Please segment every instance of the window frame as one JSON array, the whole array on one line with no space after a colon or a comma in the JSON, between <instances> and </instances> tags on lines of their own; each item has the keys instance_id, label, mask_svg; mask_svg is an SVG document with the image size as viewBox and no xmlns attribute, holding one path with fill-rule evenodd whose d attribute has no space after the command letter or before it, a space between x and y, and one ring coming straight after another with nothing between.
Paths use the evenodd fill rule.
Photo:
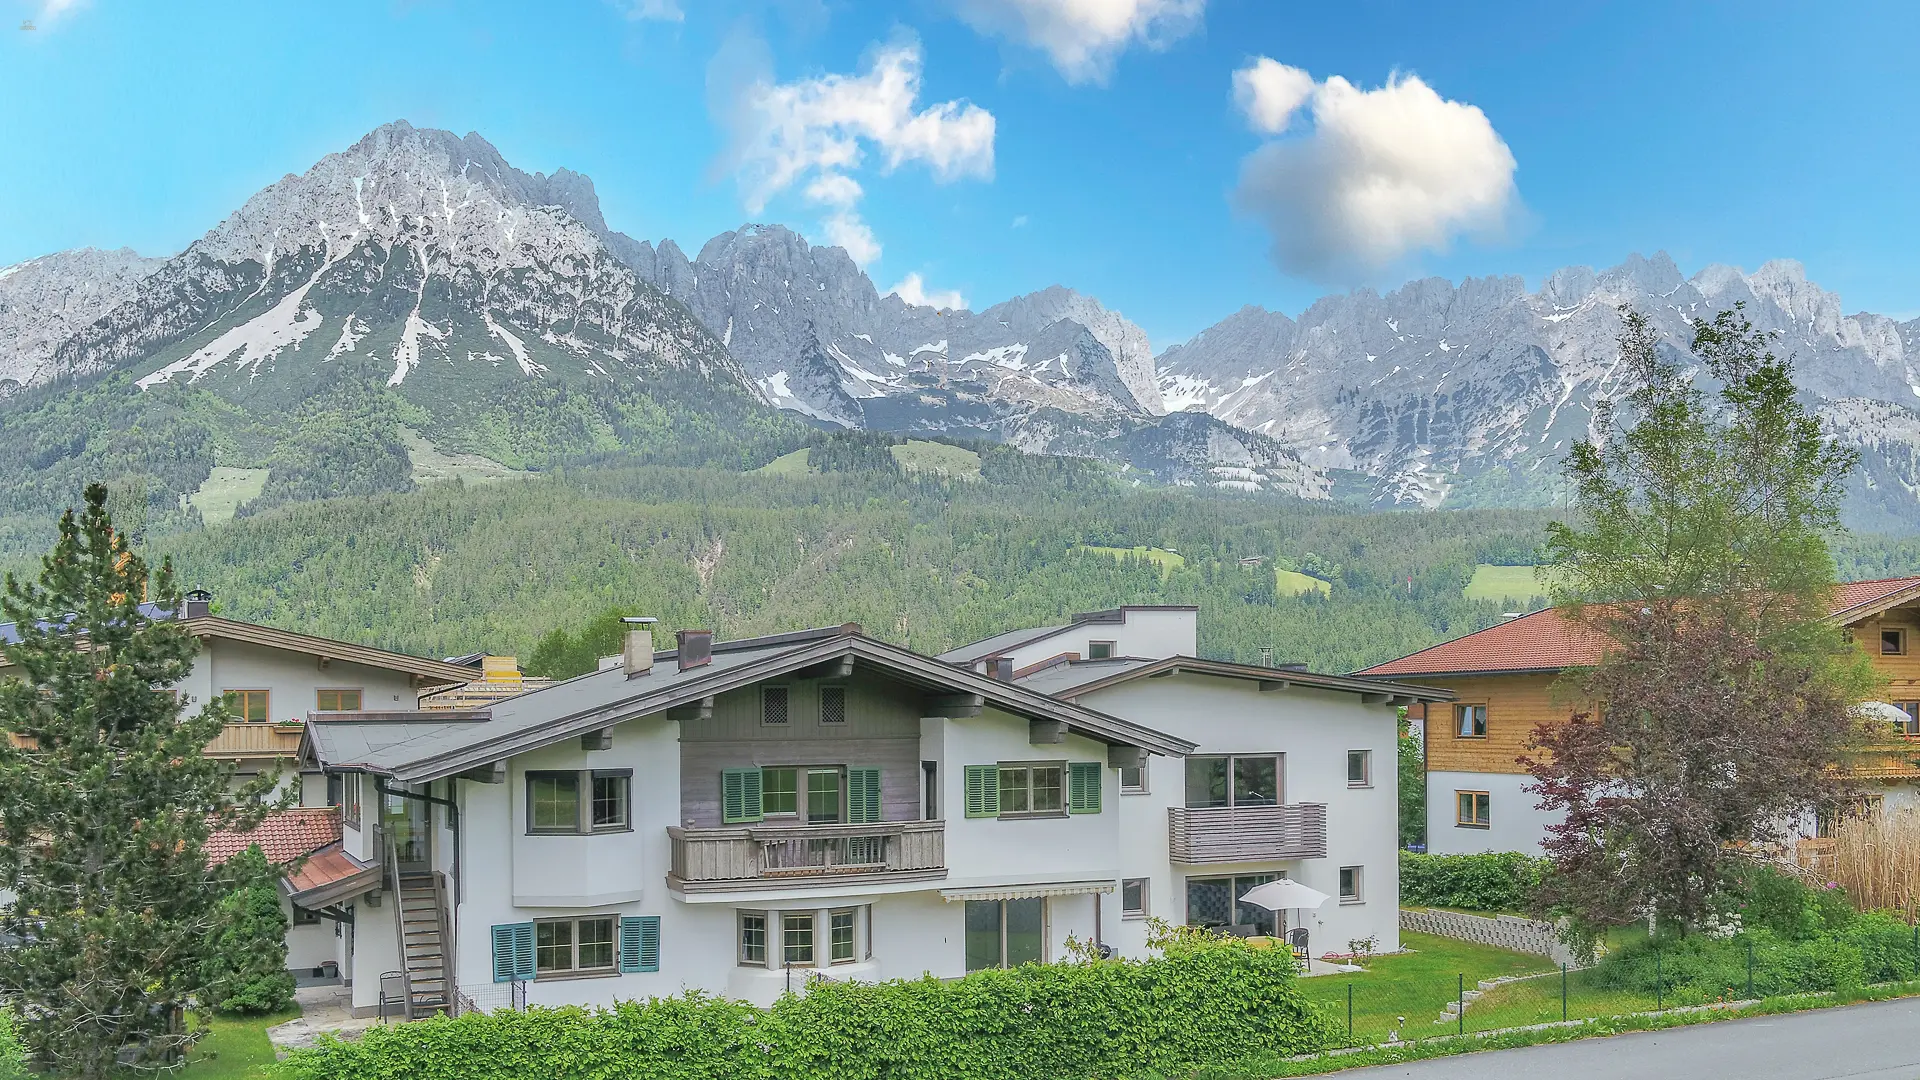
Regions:
<instances>
[{"instance_id":1,"label":"window frame","mask_svg":"<svg viewBox=\"0 0 1920 1080\"><path fill-rule=\"evenodd\" d=\"M1139 769L1120 769L1119 786L1119 792L1122 796L1151 794L1150 781L1150 772L1148 764L1144 763ZM1129 785L1127 778L1129 772L1137 774L1137 784Z\"/></svg>"},{"instance_id":2,"label":"window frame","mask_svg":"<svg viewBox=\"0 0 1920 1080\"><path fill-rule=\"evenodd\" d=\"M738 966L767 968L767 951L770 945L768 938L768 913L764 910L744 910L737 911L736 928L736 950ZM759 924L758 931L760 938L758 945L759 957L749 956L748 927L749 920L757 920Z\"/></svg>"},{"instance_id":3,"label":"window frame","mask_svg":"<svg viewBox=\"0 0 1920 1080\"><path fill-rule=\"evenodd\" d=\"M358 829L362 826L360 776L358 772L341 771L328 773L331 789L331 778L336 776L340 778L340 799L337 805L340 811L343 824Z\"/></svg>"},{"instance_id":4,"label":"window frame","mask_svg":"<svg viewBox=\"0 0 1920 1080\"><path fill-rule=\"evenodd\" d=\"M316 712L357 712L364 710L364 687L321 687L316 689ZM329 708L325 703L325 695L354 695L354 704L350 708L340 703L336 696L336 706Z\"/></svg>"},{"instance_id":5,"label":"window frame","mask_svg":"<svg viewBox=\"0 0 1920 1080\"><path fill-rule=\"evenodd\" d=\"M1891 703L1906 712L1909 718L1897 726L1898 734L1909 737L1920 736L1920 700L1899 700Z\"/></svg>"},{"instance_id":6,"label":"window frame","mask_svg":"<svg viewBox=\"0 0 1920 1080\"><path fill-rule=\"evenodd\" d=\"M632 769L598 769L589 771L587 797L584 801L585 811L584 831L589 834L629 832L634 830L632 788ZM604 780L622 781L619 786L621 811L621 821L610 824L602 824L597 821L598 783Z\"/></svg>"},{"instance_id":7,"label":"window frame","mask_svg":"<svg viewBox=\"0 0 1920 1080\"><path fill-rule=\"evenodd\" d=\"M796 912L792 911L781 911L781 969L815 966L818 946L817 928L813 911ZM803 923L806 936L805 956L797 960L792 956L796 946L791 944L789 936L801 930Z\"/></svg>"},{"instance_id":8,"label":"window frame","mask_svg":"<svg viewBox=\"0 0 1920 1080\"><path fill-rule=\"evenodd\" d=\"M1187 809L1227 809L1245 807L1286 806L1286 753L1269 752L1191 755L1184 759L1188 763L1199 761L1224 761L1226 765L1226 802L1219 806L1193 806L1188 795L1188 779L1183 765L1182 805ZM1237 762L1241 760L1272 759L1274 763L1275 783L1275 796L1272 802L1251 802L1242 804L1239 799Z\"/></svg>"},{"instance_id":9,"label":"window frame","mask_svg":"<svg viewBox=\"0 0 1920 1080\"><path fill-rule=\"evenodd\" d=\"M1883 625L1880 630L1881 638L1880 654L1884 656L1907 656L1908 635L1905 627ZM1888 650L1887 645L1890 635L1895 645L1894 650Z\"/></svg>"},{"instance_id":10,"label":"window frame","mask_svg":"<svg viewBox=\"0 0 1920 1080\"><path fill-rule=\"evenodd\" d=\"M1067 782L1068 761L1063 760L1005 761L995 763L998 787L998 817L1005 819L1041 819L1069 816ZM1044 810L1033 808L1035 786L1033 782L1033 773L1046 769L1055 773L1058 781L1053 787L1058 805ZM1020 810L1009 810L1007 806L1010 787L1006 778L1010 774L1025 774L1026 781L1022 789L1028 808Z\"/></svg>"},{"instance_id":11,"label":"window frame","mask_svg":"<svg viewBox=\"0 0 1920 1080\"><path fill-rule=\"evenodd\" d=\"M523 774L523 791L526 804L525 823L526 834L532 836L593 835L632 832L634 828L632 768L613 769L547 770L526 770ZM574 788L575 820L570 827L537 825L534 787L540 780L570 778ZM618 824L599 825L595 823L595 786L600 780L619 780L624 788L621 798L624 810L624 820Z\"/></svg>"},{"instance_id":12,"label":"window frame","mask_svg":"<svg viewBox=\"0 0 1920 1080\"><path fill-rule=\"evenodd\" d=\"M1121 915L1123 920L1136 920L1149 918L1151 914L1151 879L1146 877L1122 878L1119 891L1120 897ZM1139 889L1139 905L1134 908L1127 907L1126 891L1135 885Z\"/></svg>"},{"instance_id":13,"label":"window frame","mask_svg":"<svg viewBox=\"0 0 1920 1080\"><path fill-rule=\"evenodd\" d=\"M1044 896L1006 899L980 900L965 900L964 905L991 904L998 908L998 930L999 956L997 963L990 968L967 968L967 975L979 970L1011 970L1012 966L1008 960L1009 947L1008 904L1032 900L1040 905L1040 929L1039 938L1040 954L1036 962L1044 964L1049 962L1050 948L1052 905L1049 898ZM965 953L964 938L963 934L963 958ZM963 920L967 911L963 906Z\"/></svg>"},{"instance_id":14,"label":"window frame","mask_svg":"<svg viewBox=\"0 0 1920 1080\"><path fill-rule=\"evenodd\" d=\"M534 980L549 981L616 976L620 974L620 937L621 917L614 914L596 913L558 918L531 919L534 929ZM608 924L610 936L604 943L609 949L609 963L605 966L583 967L580 963L580 950L582 946L581 924L602 921ZM569 926L569 940L568 945L570 968L542 970L540 958L542 950L556 948L552 945L542 946L539 937L542 927L564 925Z\"/></svg>"},{"instance_id":15,"label":"window frame","mask_svg":"<svg viewBox=\"0 0 1920 1080\"><path fill-rule=\"evenodd\" d=\"M1490 726L1490 710L1487 703L1455 703L1453 736L1458 739L1487 739ZM1464 733L1466 728L1465 719L1471 716L1477 720L1476 731L1472 733Z\"/></svg>"},{"instance_id":16,"label":"window frame","mask_svg":"<svg viewBox=\"0 0 1920 1080\"><path fill-rule=\"evenodd\" d=\"M1093 660L1113 659L1116 654L1117 642L1113 640L1089 640L1087 658ZM1100 651L1104 647L1104 652Z\"/></svg>"},{"instance_id":17,"label":"window frame","mask_svg":"<svg viewBox=\"0 0 1920 1080\"><path fill-rule=\"evenodd\" d=\"M1491 829L1491 805L1490 792L1486 790L1456 789L1456 828ZM1473 800L1471 804L1478 812L1471 818L1463 817L1461 813L1463 797Z\"/></svg>"},{"instance_id":18,"label":"window frame","mask_svg":"<svg viewBox=\"0 0 1920 1080\"><path fill-rule=\"evenodd\" d=\"M1348 766L1347 788L1352 789L1363 789L1373 787L1372 764L1372 749L1367 749L1347 750ZM1361 778L1357 781L1353 775L1356 758L1361 762Z\"/></svg>"},{"instance_id":19,"label":"window frame","mask_svg":"<svg viewBox=\"0 0 1920 1080\"><path fill-rule=\"evenodd\" d=\"M1287 872L1263 872L1259 873L1203 873L1185 877L1182 881L1182 899L1185 906L1182 916L1184 925L1213 926L1193 922L1192 889L1193 884L1209 885L1225 882L1228 890L1228 914L1229 919L1241 913L1240 897L1246 891L1261 884L1290 878ZM1281 912L1246 905L1247 910L1255 915L1256 920L1269 920L1276 933L1284 932L1285 914ZM1251 923L1228 923L1223 926L1244 925L1262 926L1262 921Z\"/></svg>"},{"instance_id":20,"label":"window frame","mask_svg":"<svg viewBox=\"0 0 1920 1080\"><path fill-rule=\"evenodd\" d=\"M1364 866L1341 866L1338 871L1338 900L1341 905L1348 906L1364 904Z\"/></svg>"},{"instance_id":21,"label":"window frame","mask_svg":"<svg viewBox=\"0 0 1920 1080\"><path fill-rule=\"evenodd\" d=\"M806 766L777 765L761 767L761 810L762 820L769 818L799 818L804 788L801 779L807 770ZM792 774L793 784L790 790L785 790L775 793L783 796L792 795L792 808L773 811L767 810L767 798L769 793L768 776L773 773Z\"/></svg>"},{"instance_id":22,"label":"window frame","mask_svg":"<svg viewBox=\"0 0 1920 1080\"><path fill-rule=\"evenodd\" d=\"M271 690L266 688L235 687L221 689L222 699L231 713L234 708L235 696L244 696L249 701L253 695L258 695L261 702L261 719L255 720L249 718L247 708L243 705L237 714L238 719L229 722L256 724L268 724L273 722L271 714Z\"/></svg>"},{"instance_id":23,"label":"window frame","mask_svg":"<svg viewBox=\"0 0 1920 1080\"><path fill-rule=\"evenodd\" d=\"M844 727L848 721L850 697L847 685L843 683L822 684L818 689L818 711L817 722L823 726ZM837 693L839 700L839 719L828 719L827 701L829 693Z\"/></svg>"},{"instance_id":24,"label":"window frame","mask_svg":"<svg viewBox=\"0 0 1920 1080\"><path fill-rule=\"evenodd\" d=\"M793 699L792 686L788 684L764 684L759 687L760 725L764 727L777 727L792 728ZM769 719L770 704L777 693L780 703L781 718L777 720Z\"/></svg>"}]
</instances>

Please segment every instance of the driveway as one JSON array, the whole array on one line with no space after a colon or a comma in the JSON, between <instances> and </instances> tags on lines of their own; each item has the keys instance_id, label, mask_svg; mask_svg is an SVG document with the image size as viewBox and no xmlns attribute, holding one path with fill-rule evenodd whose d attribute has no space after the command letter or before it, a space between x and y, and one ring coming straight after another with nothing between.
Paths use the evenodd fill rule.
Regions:
<instances>
[{"instance_id":1,"label":"driveway","mask_svg":"<svg viewBox=\"0 0 1920 1080\"><path fill-rule=\"evenodd\" d=\"M1670 1078L1700 1080L1920 1080L1920 998L1776 1015L1526 1048L1471 1054L1340 1073L1341 1080L1465 1080L1664 1080Z\"/></svg>"}]
</instances>

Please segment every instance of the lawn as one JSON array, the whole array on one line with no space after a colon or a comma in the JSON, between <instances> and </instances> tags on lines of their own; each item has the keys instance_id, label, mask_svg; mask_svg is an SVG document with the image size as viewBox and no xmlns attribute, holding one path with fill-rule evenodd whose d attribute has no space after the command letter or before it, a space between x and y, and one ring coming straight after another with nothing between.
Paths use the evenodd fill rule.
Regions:
<instances>
[{"instance_id":1,"label":"lawn","mask_svg":"<svg viewBox=\"0 0 1920 1080\"><path fill-rule=\"evenodd\" d=\"M270 470L216 466L202 485L185 500L200 512L203 522L210 525L231 521L240 505L260 495L268 479Z\"/></svg>"},{"instance_id":2,"label":"lawn","mask_svg":"<svg viewBox=\"0 0 1920 1080\"><path fill-rule=\"evenodd\" d=\"M1329 582L1297 571L1282 569L1277 569L1276 574L1276 592L1283 596L1296 596L1311 592L1330 593L1331 586Z\"/></svg>"},{"instance_id":3,"label":"lawn","mask_svg":"<svg viewBox=\"0 0 1920 1080\"><path fill-rule=\"evenodd\" d=\"M412 429L402 427L401 436L409 451L413 481L420 485L457 478L467 483L481 483L528 474L480 455L442 452L431 441Z\"/></svg>"},{"instance_id":4,"label":"lawn","mask_svg":"<svg viewBox=\"0 0 1920 1080\"><path fill-rule=\"evenodd\" d=\"M942 474L955 479L978 480L981 475L981 459L977 452L958 446L923 440L910 440L905 443L890 447L890 452L902 469L908 472L922 472Z\"/></svg>"},{"instance_id":5,"label":"lawn","mask_svg":"<svg viewBox=\"0 0 1920 1080\"><path fill-rule=\"evenodd\" d=\"M1132 557L1149 561L1160 567L1163 577L1184 565L1184 557L1175 551L1153 547L1141 546L1126 548L1082 544L1077 546L1074 550L1083 552L1102 553L1117 559Z\"/></svg>"},{"instance_id":6,"label":"lawn","mask_svg":"<svg viewBox=\"0 0 1920 1080\"><path fill-rule=\"evenodd\" d=\"M256 1017L215 1017L211 1023L211 1032L196 1045L185 1068L173 1075L189 1080L262 1080L268 1075L263 1067L275 1062L275 1053L265 1034L268 1028L300 1016L298 1009L287 1012Z\"/></svg>"},{"instance_id":7,"label":"lawn","mask_svg":"<svg viewBox=\"0 0 1920 1080\"><path fill-rule=\"evenodd\" d=\"M1469 599L1526 601L1545 594L1544 588L1536 578L1534 566L1508 566L1479 563L1463 594Z\"/></svg>"},{"instance_id":8,"label":"lawn","mask_svg":"<svg viewBox=\"0 0 1920 1080\"><path fill-rule=\"evenodd\" d=\"M1344 1028L1349 989L1352 993L1354 1040L1361 1043L1384 1042L1390 1030L1400 1030L1402 1040L1451 1033L1451 1026L1438 1023L1444 1007L1457 996L1462 974L1468 989L1474 988L1478 981L1503 976L1546 971L1554 966L1541 957L1430 935L1403 931L1400 936L1403 948L1411 951L1374 958L1365 972L1304 978L1298 984L1308 999L1328 1008Z\"/></svg>"},{"instance_id":9,"label":"lawn","mask_svg":"<svg viewBox=\"0 0 1920 1080\"><path fill-rule=\"evenodd\" d=\"M780 476L804 476L814 471L809 462L810 448L804 447L779 457L753 472L761 474Z\"/></svg>"}]
</instances>

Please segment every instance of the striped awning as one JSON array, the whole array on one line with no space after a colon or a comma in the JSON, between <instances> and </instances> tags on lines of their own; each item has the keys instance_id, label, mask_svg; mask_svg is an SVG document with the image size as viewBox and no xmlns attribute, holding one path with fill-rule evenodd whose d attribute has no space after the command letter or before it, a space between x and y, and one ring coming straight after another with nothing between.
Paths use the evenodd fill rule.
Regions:
<instances>
[{"instance_id":1,"label":"striped awning","mask_svg":"<svg viewBox=\"0 0 1920 1080\"><path fill-rule=\"evenodd\" d=\"M1083 881L965 887L939 890L942 899L948 902L970 900L1009 900L1091 893L1110 893L1116 890L1114 881Z\"/></svg>"}]
</instances>

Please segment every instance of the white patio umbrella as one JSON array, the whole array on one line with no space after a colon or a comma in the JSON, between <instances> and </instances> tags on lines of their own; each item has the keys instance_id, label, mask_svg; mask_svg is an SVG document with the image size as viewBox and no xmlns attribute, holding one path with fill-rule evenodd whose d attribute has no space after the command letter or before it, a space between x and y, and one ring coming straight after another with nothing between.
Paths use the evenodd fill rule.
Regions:
<instances>
[{"instance_id":1,"label":"white patio umbrella","mask_svg":"<svg viewBox=\"0 0 1920 1080\"><path fill-rule=\"evenodd\" d=\"M1272 911L1316 909L1328 899L1328 895L1291 879L1281 878L1254 887L1240 897L1240 901L1262 907Z\"/></svg>"},{"instance_id":2,"label":"white patio umbrella","mask_svg":"<svg viewBox=\"0 0 1920 1080\"><path fill-rule=\"evenodd\" d=\"M1855 709L1856 714L1863 718L1883 720L1903 731L1910 725L1913 719L1906 710L1897 705L1882 701L1861 702Z\"/></svg>"}]
</instances>

